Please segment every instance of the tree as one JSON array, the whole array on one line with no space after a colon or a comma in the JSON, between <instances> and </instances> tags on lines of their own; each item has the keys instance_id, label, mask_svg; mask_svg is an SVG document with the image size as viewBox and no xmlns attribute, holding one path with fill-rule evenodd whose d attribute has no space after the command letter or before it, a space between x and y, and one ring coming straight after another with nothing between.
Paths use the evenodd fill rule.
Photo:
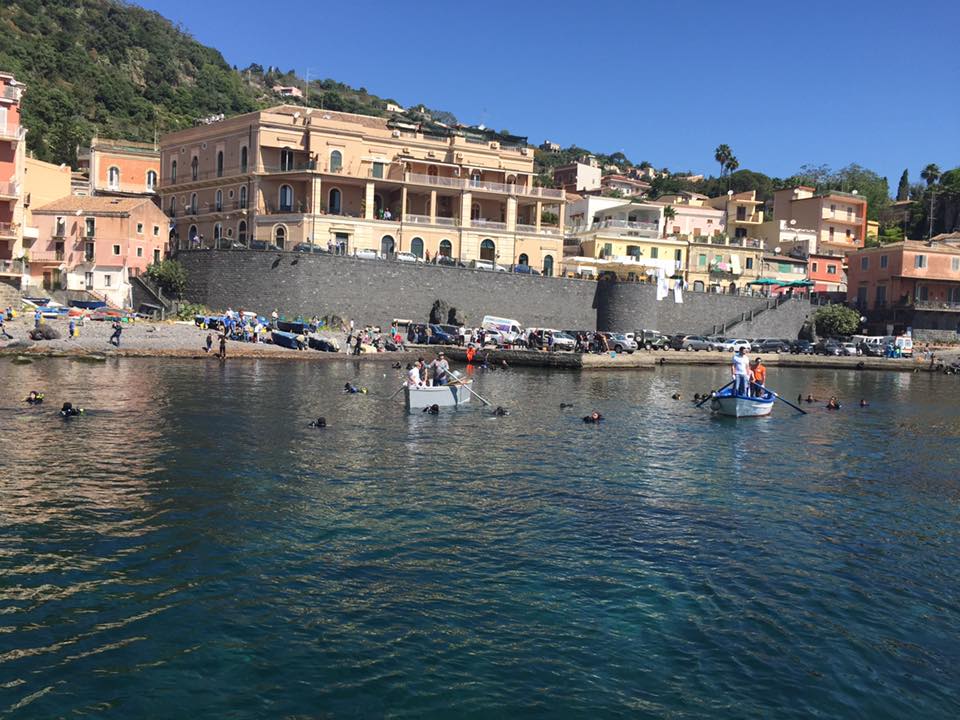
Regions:
<instances>
[{"instance_id":1,"label":"tree","mask_svg":"<svg viewBox=\"0 0 960 720\"><path fill-rule=\"evenodd\" d=\"M733 156L731 148L726 144L720 144L715 151L715 160L720 164L720 176L723 177L726 164Z\"/></svg>"},{"instance_id":2,"label":"tree","mask_svg":"<svg viewBox=\"0 0 960 720\"><path fill-rule=\"evenodd\" d=\"M728 178L731 173L739 168L739 162L737 158L732 156L725 162L725 167L727 172Z\"/></svg>"},{"instance_id":3,"label":"tree","mask_svg":"<svg viewBox=\"0 0 960 720\"><path fill-rule=\"evenodd\" d=\"M167 259L157 264L152 264L147 267L147 275L165 291L178 297L181 297L186 285L187 276L184 267L177 260Z\"/></svg>"},{"instance_id":4,"label":"tree","mask_svg":"<svg viewBox=\"0 0 960 720\"><path fill-rule=\"evenodd\" d=\"M898 184L897 194L896 197L897 201L904 201L909 199L910 189L908 169L904 169Z\"/></svg>"},{"instance_id":5,"label":"tree","mask_svg":"<svg viewBox=\"0 0 960 720\"><path fill-rule=\"evenodd\" d=\"M663 209L664 225L664 232L663 236L667 238L668 232L668 221L672 221L676 216L676 211L672 206L668 205Z\"/></svg>"},{"instance_id":6,"label":"tree","mask_svg":"<svg viewBox=\"0 0 960 720\"><path fill-rule=\"evenodd\" d=\"M925 180L928 187L932 186L941 176L941 172L938 166L934 163L930 163L925 167L921 173L921 178Z\"/></svg>"},{"instance_id":7,"label":"tree","mask_svg":"<svg viewBox=\"0 0 960 720\"><path fill-rule=\"evenodd\" d=\"M822 337L834 337L853 335L860 329L860 312L843 305L836 304L823 307L815 313L813 319L817 334Z\"/></svg>"}]
</instances>

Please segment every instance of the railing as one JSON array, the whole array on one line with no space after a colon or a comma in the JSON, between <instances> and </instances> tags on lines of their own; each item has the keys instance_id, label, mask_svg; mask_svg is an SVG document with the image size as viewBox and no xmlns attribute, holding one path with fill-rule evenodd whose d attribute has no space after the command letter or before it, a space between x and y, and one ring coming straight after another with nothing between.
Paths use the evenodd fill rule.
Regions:
<instances>
[{"instance_id":1,"label":"railing","mask_svg":"<svg viewBox=\"0 0 960 720\"><path fill-rule=\"evenodd\" d=\"M6 86L0 93L0 98L12 100L19 101L21 97L21 88L10 86Z\"/></svg>"},{"instance_id":2,"label":"railing","mask_svg":"<svg viewBox=\"0 0 960 720\"><path fill-rule=\"evenodd\" d=\"M266 173L274 173L297 172L310 171L317 170L317 165L316 161L311 160L278 165L263 165L261 170L257 172Z\"/></svg>"},{"instance_id":3,"label":"railing","mask_svg":"<svg viewBox=\"0 0 960 720\"><path fill-rule=\"evenodd\" d=\"M416 173L410 173L405 177L408 182L468 191L475 190L483 190L500 193L554 199L561 199L565 196L562 190L535 186L523 186L511 183L502 183L468 178L428 175Z\"/></svg>"},{"instance_id":4,"label":"railing","mask_svg":"<svg viewBox=\"0 0 960 720\"><path fill-rule=\"evenodd\" d=\"M508 225L504 222L494 221L481 218L479 219L471 219L471 226L475 227L501 230L505 230Z\"/></svg>"},{"instance_id":5,"label":"railing","mask_svg":"<svg viewBox=\"0 0 960 720\"><path fill-rule=\"evenodd\" d=\"M858 225L862 224L863 218L854 213L847 214L845 211L832 211L825 208L822 213L822 219L827 219L839 222L849 223Z\"/></svg>"},{"instance_id":6,"label":"railing","mask_svg":"<svg viewBox=\"0 0 960 720\"><path fill-rule=\"evenodd\" d=\"M516 223L516 231L520 232L535 233L536 231L536 225Z\"/></svg>"},{"instance_id":7,"label":"railing","mask_svg":"<svg viewBox=\"0 0 960 720\"><path fill-rule=\"evenodd\" d=\"M960 302L952 301L941 301L919 300L914 300L914 309L935 310L960 311Z\"/></svg>"},{"instance_id":8,"label":"railing","mask_svg":"<svg viewBox=\"0 0 960 720\"><path fill-rule=\"evenodd\" d=\"M440 187L444 187L456 189L464 189L464 179L457 177L448 177L444 176L410 173L407 176L407 181L413 183L430 185Z\"/></svg>"},{"instance_id":9,"label":"railing","mask_svg":"<svg viewBox=\"0 0 960 720\"><path fill-rule=\"evenodd\" d=\"M740 214L736 215L734 222L748 223L752 223L754 224L762 222L761 217L759 213L755 213L751 215L744 214L741 218Z\"/></svg>"},{"instance_id":10,"label":"railing","mask_svg":"<svg viewBox=\"0 0 960 720\"><path fill-rule=\"evenodd\" d=\"M64 251L36 251L30 250L27 262L35 263L63 262L65 257Z\"/></svg>"},{"instance_id":11,"label":"railing","mask_svg":"<svg viewBox=\"0 0 960 720\"><path fill-rule=\"evenodd\" d=\"M715 245L720 245L725 246L727 243L726 239L722 237L709 237L709 243Z\"/></svg>"},{"instance_id":12,"label":"railing","mask_svg":"<svg viewBox=\"0 0 960 720\"><path fill-rule=\"evenodd\" d=\"M305 203L301 202L297 202L291 205L275 205L267 204L265 207L266 214L280 214L303 213L307 212Z\"/></svg>"},{"instance_id":13,"label":"railing","mask_svg":"<svg viewBox=\"0 0 960 720\"><path fill-rule=\"evenodd\" d=\"M14 182L0 182L0 196L7 197L14 197L19 196L19 185Z\"/></svg>"},{"instance_id":14,"label":"railing","mask_svg":"<svg viewBox=\"0 0 960 720\"><path fill-rule=\"evenodd\" d=\"M169 176L162 178L162 184L167 187L218 178L226 178L249 173L249 167L238 166L237 167L225 168L220 171L216 169L210 170L198 171L195 177L189 167L185 168L178 168L178 176L175 180Z\"/></svg>"},{"instance_id":15,"label":"railing","mask_svg":"<svg viewBox=\"0 0 960 720\"><path fill-rule=\"evenodd\" d=\"M22 275L25 271L25 264L23 260L10 260L6 259L4 260L0 260L0 275Z\"/></svg>"},{"instance_id":16,"label":"railing","mask_svg":"<svg viewBox=\"0 0 960 720\"><path fill-rule=\"evenodd\" d=\"M659 227L657 223L618 220L616 219L606 219L592 224L590 229L595 230L612 228L643 230L653 232L659 232Z\"/></svg>"},{"instance_id":17,"label":"railing","mask_svg":"<svg viewBox=\"0 0 960 720\"><path fill-rule=\"evenodd\" d=\"M431 217L428 215L408 214L404 216L404 222L414 224L433 224Z\"/></svg>"},{"instance_id":18,"label":"railing","mask_svg":"<svg viewBox=\"0 0 960 720\"><path fill-rule=\"evenodd\" d=\"M6 222L0 222L0 237L15 237L15 232L13 224Z\"/></svg>"},{"instance_id":19,"label":"railing","mask_svg":"<svg viewBox=\"0 0 960 720\"><path fill-rule=\"evenodd\" d=\"M451 227L455 226L459 223L459 219L454 217L442 217L438 216L435 220L437 225L449 226Z\"/></svg>"},{"instance_id":20,"label":"railing","mask_svg":"<svg viewBox=\"0 0 960 720\"><path fill-rule=\"evenodd\" d=\"M26 129L17 125L5 124L0 124L0 140L12 140L17 141L22 140L26 133Z\"/></svg>"}]
</instances>

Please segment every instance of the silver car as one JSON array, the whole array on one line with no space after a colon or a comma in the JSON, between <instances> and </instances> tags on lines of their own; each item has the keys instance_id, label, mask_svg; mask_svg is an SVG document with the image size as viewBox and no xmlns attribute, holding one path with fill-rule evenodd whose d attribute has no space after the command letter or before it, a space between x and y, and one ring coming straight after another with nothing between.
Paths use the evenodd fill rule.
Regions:
<instances>
[{"instance_id":1,"label":"silver car","mask_svg":"<svg viewBox=\"0 0 960 720\"><path fill-rule=\"evenodd\" d=\"M611 350L618 352L622 352L633 353L638 349L638 345L635 340L628 338L625 334L615 333L608 334L608 344Z\"/></svg>"}]
</instances>

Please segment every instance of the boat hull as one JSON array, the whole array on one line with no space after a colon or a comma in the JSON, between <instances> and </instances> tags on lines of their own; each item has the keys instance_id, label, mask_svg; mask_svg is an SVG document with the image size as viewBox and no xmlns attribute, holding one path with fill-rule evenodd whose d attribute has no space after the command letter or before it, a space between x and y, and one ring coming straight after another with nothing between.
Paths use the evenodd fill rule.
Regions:
<instances>
[{"instance_id":1,"label":"boat hull","mask_svg":"<svg viewBox=\"0 0 960 720\"><path fill-rule=\"evenodd\" d=\"M292 349L299 349L296 340L296 335L292 333L280 331L272 331L271 336L274 344L280 346Z\"/></svg>"},{"instance_id":2,"label":"boat hull","mask_svg":"<svg viewBox=\"0 0 960 720\"><path fill-rule=\"evenodd\" d=\"M761 396L755 397L740 396L729 392L723 392L714 396L711 400L711 409L716 414L731 417L757 417L769 415L772 411L775 399L772 393L768 392Z\"/></svg>"},{"instance_id":3,"label":"boat hull","mask_svg":"<svg viewBox=\"0 0 960 720\"><path fill-rule=\"evenodd\" d=\"M409 412L418 412L435 404L442 408L455 407L459 405L469 403L471 398L471 392L465 387L459 384L442 386L413 388L409 387L405 388L406 405ZM469 381L464 385L470 385Z\"/></svg>"}]
</instances>

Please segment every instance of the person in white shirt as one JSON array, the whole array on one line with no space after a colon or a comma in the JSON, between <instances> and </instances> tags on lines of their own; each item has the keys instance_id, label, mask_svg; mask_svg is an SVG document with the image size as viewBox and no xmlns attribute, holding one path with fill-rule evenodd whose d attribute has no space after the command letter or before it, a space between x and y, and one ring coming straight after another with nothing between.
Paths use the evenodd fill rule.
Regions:
<instances>
[{"instance_id":1,"label":"person in white shirt","mask_svg":"<svg viewBox=\"0 0 960 720\"><path fill-rule=\"evenodd\" d=\"M734 381L734 390L736 395L748 395L751 374L749 357L747 356L745 347L741 346L733 357L731 370Z\"/></svg>"},{"instance_id":2,"label":"person in white shirt","mask_svg":"<svg viewBox=\"0 0 960 720\"><path fill-rule=\"evenodd\" d=\"M420 387L424 384L421 381L419 365L409 364L408 362L407 369L407 378L406 382L408 387Z\"/></svg>"}]
</instances>

